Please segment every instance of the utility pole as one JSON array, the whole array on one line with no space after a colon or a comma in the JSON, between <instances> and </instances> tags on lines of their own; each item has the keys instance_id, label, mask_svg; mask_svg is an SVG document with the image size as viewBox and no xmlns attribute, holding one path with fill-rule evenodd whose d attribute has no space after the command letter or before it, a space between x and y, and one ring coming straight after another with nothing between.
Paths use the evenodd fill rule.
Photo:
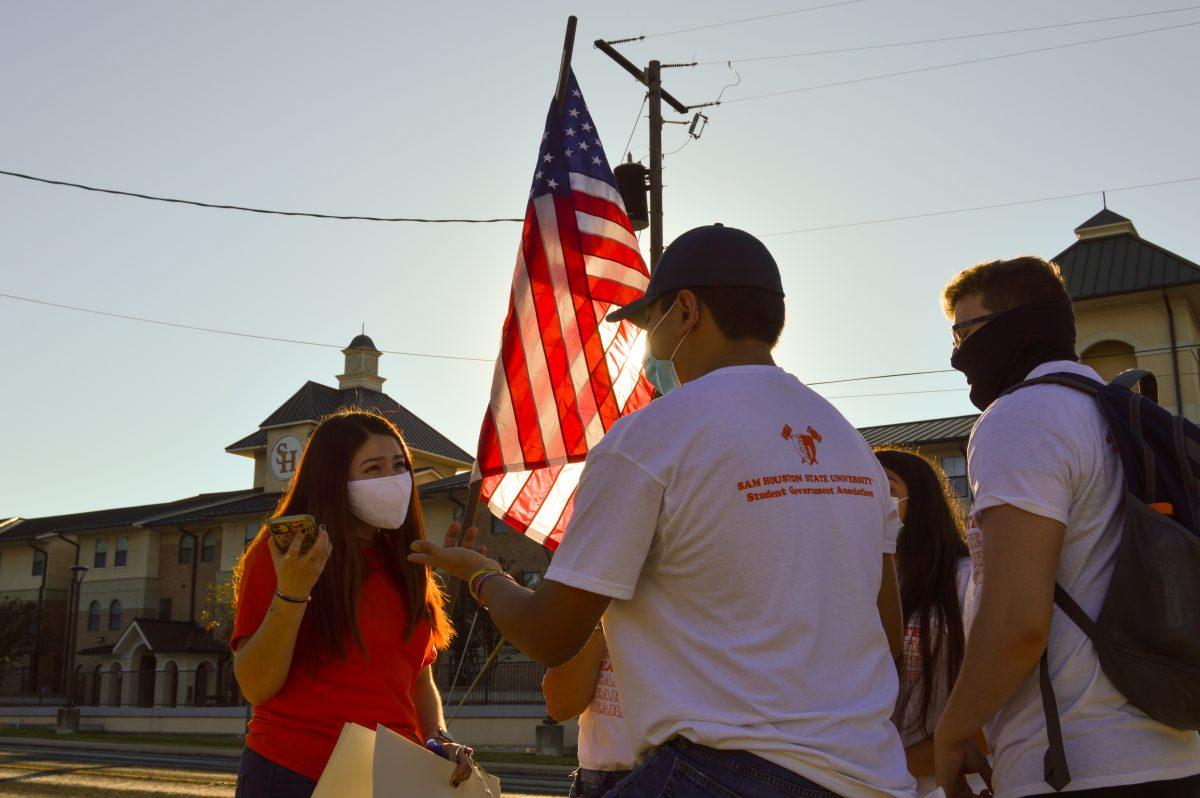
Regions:
<instances>
[{"instance_id":1,"label":"utility pole","mask_svg":"<svg viewBox=\"0 0 1200 798\"><path fill-rule=\"evenodd\" d=\"M650 151L650 182L651 216L650 226L651 270L656 266L662 254L663 247L662 168L662 127L663 123L661 104L662 97L661 74L661 63L657 60L650 60L647 72L649 95L650 129L649 133Z\"/></svg>"},{"instance_id":2,"label":"utility pole","mask_svg":"<svg viewBox=\"0 0 1200 798\"><path fill-rule=\"evenodd\" d=\"M594 45L613 60L647 88L649 96L650 131L649 135L650 153L649 181L651 202L650 213L650 226L651 236L650 267L653 272L663 251L662 148L662 128L665 123L662 114L662 103L665 102L681 115L693 110L663 89L661 83L662 64L657 60L651 60L646 70L639 68L622 55L609 43L603 40L595 40Z\"/></svg>"}]
</instances>

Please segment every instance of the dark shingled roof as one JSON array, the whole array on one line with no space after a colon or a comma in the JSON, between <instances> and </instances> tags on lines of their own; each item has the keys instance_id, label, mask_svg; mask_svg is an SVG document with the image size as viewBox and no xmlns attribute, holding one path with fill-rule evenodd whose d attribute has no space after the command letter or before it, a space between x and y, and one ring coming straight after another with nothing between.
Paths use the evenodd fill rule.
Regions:
<instances>
[{"instance_id":1,"label":"dark shingled roof","mask_svg":"<svg viewBox=\"0 0 1200 798\"><path fill-rule=\"evenodd\" d=\"M859 428L859 431L870 446L893 445L917 446L962 441L967 440L979 414Z\"/></svg>"},{"instance_id":2,"label":"dark shingled roof","mask_svg":"<svg viewBox=\"0 0 1200 798\"><path fill-rule=\"evenodd\" d=\"M266 430L261 429L226 447L226 452L234 452L261 448L266 446L267 440L267 435Z\"/></svg>"},{"instance_id":3,"label":"dark shingled roof","mask_svg":"<svg viewBox=\"0 0 1200 798\"><path fill-rule=\"evenodd\" d=\"M1075 228L1075 232L1079 233L1086 230L1115 224L1126 223L1132 224L1131 220L1106 208L1105 208Z\"/></svg>"},{"instance_id":4,"label":"dark shingled roof","mask_svg":"<svg viewBox=\"0 0 1200 798\"><path fill-rule=\"evenodd\" d=\"M1200 266L1128 231L1119 231L1112 234L1080 239L1053 259L1062 270L1069 294L1076 301L1190 284L1200 284ZM1080 226L1075 232L1130 220L1105 208Z\"/></svg>"},{"instance_id":5,"label":"dark shingled roof","mask_svg":"<svg viewBox=\"0 0 1200 798\"><path fill-rule=\"evenodd\" d=\"M188 511L219 504L234 498L258 493L257 489L203 494L175 501L54 516L24 519L5 529L0 535L0 542L32 539L40 536L59 532L66 533L134 525L167 513Z\"/></svg>"},{"instance_id":6,"label":"dark shingled roof","mask_svg":"<svg viewBox=\"0 0 1200 798\"><path fill-rule=\"evenodd\" d=\"M422 496L435 495L468 488L471 472L466 471L447 478L427 483L419 487L419 494Z\"/></svg>"},{"instance_id":7,"label":"dark shingled roof","mask_svg":"<svg viewBox=\"0 0 1200 798\"><path fill-rule=\"evenodd\" d=\"M185 510L175 514L156 518L148 526L175 525L200 522L212 519L251 514L255 515L269 513L274 510L283 494L279 492L266 493L256 492L255 494L219 505L192 510Z\"/></svg>"},{"instance_id":8,"label":"dark shingled roof","mask_svg":"<svg viewBox=\"0 0 1200 798\"><path fill-rule=\"evenodd\" d=\"M374 351L379 351L373 342L372 339L364 334L362 334L357 336L352 340L347 348L350 349L368 349Z\"/></svg>"},{"instance_id":9,"label":"dark shingled roof","mask_svg":"<svg viewBox=\"0 0 1200 798\"><path fill-rule=\"evenodd\" d=\"M139 629L154 653L217 652L226 652L226 647L212 638L192 621L170 621L148 618L136 618L133 622Z\"/></svg>"},{"instance_id":10,"label":"dark shingled roof","mask_svg":"<svg viewBox=\"0 0 1200 798\"><path fill-rule=\"evenodd\" d=\"M435 429L386 394L365 388L357 387L341 390L309 381L264 421L259 427L266 428L304 422L315 422L324 416L344 408L360 408L378 412L397 425L412 448L463 462L472 462L471 456ZM258 433L254 433L227 447L227 451L255 447L266 444L266 435L261 428Z\"/></svg>"}]
</instances>

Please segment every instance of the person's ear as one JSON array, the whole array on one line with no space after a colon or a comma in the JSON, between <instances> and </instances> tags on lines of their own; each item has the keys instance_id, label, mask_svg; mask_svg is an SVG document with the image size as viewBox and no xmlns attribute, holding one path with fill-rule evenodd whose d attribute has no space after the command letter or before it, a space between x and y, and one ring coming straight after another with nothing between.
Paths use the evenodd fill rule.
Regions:
<instances>
[{"instance_id":1,"label":"person's ear","mask_svg":"<svg viewBox=\"0 0 1200 798\"><path fill-rule=\"evenodd\" d=\"M681 329L687 332L694 331L699 322L701 304L695 293L685 288L678 295L678 302L681 314Z\"/></svg>"}]
</instances>

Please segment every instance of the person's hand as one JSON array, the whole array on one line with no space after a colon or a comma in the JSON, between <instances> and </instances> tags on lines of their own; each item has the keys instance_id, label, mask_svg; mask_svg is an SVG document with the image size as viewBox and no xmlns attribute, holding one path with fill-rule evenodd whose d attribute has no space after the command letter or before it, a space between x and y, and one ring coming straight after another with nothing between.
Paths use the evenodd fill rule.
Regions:
<instances>
[{"instance_id":1,"label":"person's hand","mask_svg":"<svg viewBox=\"0 0 1200 798\"><path fill-rule=\"evenodd\" d=\"M947 796L954 798L968 798L975 795L966 782L965 775L973 773L979 774L989 787L981 796L990 796L992 771L986 757L969 738L961 740L949 740L935 733L934 743L935 772L937 785L945 790Z\"/></svg>"},{"instance_id":2,"label":"person's hand","mask_svg":"<svg viewBox=\"0 0 1200 798\"><path fill-rule=\"evenodd\" d=\"M455 743L441 743L447 759L456 763L456 768L452 775L450 785L455 788L472 776L474 768L472 756L474 751L466 746Z\"/></svg>"},{"instance_id":3,"label":"person's hand","mask_svg":"<svg viewBox=\"0 0 1200 798\"><path fill-rule=\"evenodd\" d=\"M281 552L272 540L267 542L275 568L278 592L291 597L300 598L308 597L324 569L326 564L332 553L331 543L325 525L319 525L317 539L305 555L299 552L304 536L299 534L294 535L286 552Z\"/></svg>"},{"instance_id":4,"label":"person's hand","mask_svg":"<svg viewBox=\"0 0 1200 798\"><path fill-rule=\"evenodd\" d=\"M428 540L416 540L411 545L411 552L407 558L410 562L444 570L453 576L466 581L473 574L481 569L492 568L500 569L500 564L467 545L458 545L462 526L456 522L451 524L447 532L443 546L439 546ZM462 539L464 544L473 544L478 531L472 527Z\"/></svg>"}]
</instances>

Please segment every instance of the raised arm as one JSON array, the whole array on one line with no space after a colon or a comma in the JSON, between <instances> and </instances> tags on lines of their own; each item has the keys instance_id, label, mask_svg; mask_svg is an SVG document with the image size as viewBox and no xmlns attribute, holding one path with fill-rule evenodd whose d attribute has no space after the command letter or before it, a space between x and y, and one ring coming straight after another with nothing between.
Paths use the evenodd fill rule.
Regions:
<instances>
[{"instance_id":1,"label":"raised arm","mask_svg":"<svg viewBox=\"0 0 1200 798\"><path fill-rule=\"evenodd\" d=\"M276 595L271 597L266 614L257 630L237 647L234 658L234 673L242 693L252 705L258 705L272 698L283 686L290 670L298 632L308 603L288 601ZM264 543L270 551L276 574L277 592L291 598L304 599L309 596L331 553L331 546L327 532L323 526L319 529L317 541L304 556L299 553L302 535L295 535L288 551L284 554L269 540Z\"/></svg>"}]
</instances>

